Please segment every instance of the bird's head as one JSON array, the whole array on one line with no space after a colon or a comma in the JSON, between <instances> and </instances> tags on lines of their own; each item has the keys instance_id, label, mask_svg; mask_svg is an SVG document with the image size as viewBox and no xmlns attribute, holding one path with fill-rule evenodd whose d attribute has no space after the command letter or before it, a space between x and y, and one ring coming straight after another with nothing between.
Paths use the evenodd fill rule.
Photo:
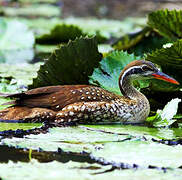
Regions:
<instances>
[{"instance_id":1,"label":"bird's head","mask_svg":"<svg viewBox=\"0 0 182 180\"><path fill-rule=\"evenodd\" d=\"M120 75L119 82L120 80L120 84L122 84L122 82L125 78L129 78L131 80L137 80L150 79L155 78L153 79L158 79L169 82L175 84L179 85L179 82L175 80L175 79L160 71L153 63L149 61L139 60L135 60L128 64L123 70Z\"/></svg>"}]
</instances>

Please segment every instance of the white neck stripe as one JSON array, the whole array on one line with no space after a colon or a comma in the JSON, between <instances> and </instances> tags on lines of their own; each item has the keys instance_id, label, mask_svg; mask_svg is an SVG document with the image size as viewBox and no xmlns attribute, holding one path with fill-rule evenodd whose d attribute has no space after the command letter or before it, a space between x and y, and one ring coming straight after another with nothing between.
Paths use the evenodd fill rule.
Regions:
<instances>
[{"instance_id":1,"label":"white neck stripe","mask_svg":"<svg viewBox=\"0 0 182 180\"><path fill-rule=\"evenodd\" d=\"M125 76L131 69L136 68L141 68L145 65L141 66L133 66L126 70L123 74L120 81L120 85L122 86L122 83Z\"/></svg>"}]
</instances>

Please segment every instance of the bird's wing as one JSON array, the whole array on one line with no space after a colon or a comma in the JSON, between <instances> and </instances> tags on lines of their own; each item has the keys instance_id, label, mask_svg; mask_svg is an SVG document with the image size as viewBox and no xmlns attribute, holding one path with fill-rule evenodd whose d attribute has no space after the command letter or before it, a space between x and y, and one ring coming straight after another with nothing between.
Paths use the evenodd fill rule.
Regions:
<instances>
[{"instance_id":1,"label":"bird's wing","mask_svg":"<svg viewBox=\"0 0 182 180\"><path fill-rule=\"evenodd\" d=\"M15 105L16 106L37 107L42 108L46 108L58 111L60 110L67 105L72 104L76 102L80 102L101 101L109 101L115 99L117 96L114 94L102 89L98 87L87 85L66 85L62 86L51 86L38 88L21 93L9 95L5 95L7 96L5 97L16 98Z\"/></svg>"}]
</instances>

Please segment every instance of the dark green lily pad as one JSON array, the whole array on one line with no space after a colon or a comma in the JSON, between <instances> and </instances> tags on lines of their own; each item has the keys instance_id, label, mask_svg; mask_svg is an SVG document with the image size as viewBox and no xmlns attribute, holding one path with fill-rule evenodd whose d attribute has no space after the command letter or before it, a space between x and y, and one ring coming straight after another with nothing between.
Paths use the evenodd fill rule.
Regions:
<instances>
[{"instance_id":1,"label":"dark green lily pad","mask_svg":"<svg viewBox=\"0 0 182 180\"><path fill-rule=\"evenodd\" d=\"M56 49L45 63L45 64L41 66L39 71L38 72L38 77L33 80L33 84L29 86L29 88L33 88L50 85L77 84L88 84L88 76L92 74L94 68L98 66L102 56L98 51L96 39L94 38L90 38L86 37L84 38L80 38L75 40L76 41L71 41L66 45L61 46Z\"/></svg>"},{"instance_id":2,"label":"dark green lily pad","mask_svg":"<svg viewBox=\"0 0 182 180\"><path fill-rule=\"evenodd\" d=\"M70 40L74 40L76 37L85 36L85 35L79 27L74 25L58 24L53 28L49 34L45 34L41 36L36 38L36 42L39 44L59 44L63 42L68 42Z\"/></svg>"}]
</instances>

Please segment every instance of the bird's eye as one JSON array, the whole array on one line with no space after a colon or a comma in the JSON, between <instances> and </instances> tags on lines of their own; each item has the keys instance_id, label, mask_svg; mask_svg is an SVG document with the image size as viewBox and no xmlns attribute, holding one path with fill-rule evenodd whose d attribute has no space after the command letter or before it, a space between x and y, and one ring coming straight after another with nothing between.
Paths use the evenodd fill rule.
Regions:
<instances>
[{"instance_id":1,"label":"bird's eye","mask_svg":"<svg viewBox=\"0 0 182 180\"><path fill-rule=\"evenodd\" d=\"M146 66L142 66L142 70L145 71L153 71L150 67Z\"/></svg>"}]
</instances>

